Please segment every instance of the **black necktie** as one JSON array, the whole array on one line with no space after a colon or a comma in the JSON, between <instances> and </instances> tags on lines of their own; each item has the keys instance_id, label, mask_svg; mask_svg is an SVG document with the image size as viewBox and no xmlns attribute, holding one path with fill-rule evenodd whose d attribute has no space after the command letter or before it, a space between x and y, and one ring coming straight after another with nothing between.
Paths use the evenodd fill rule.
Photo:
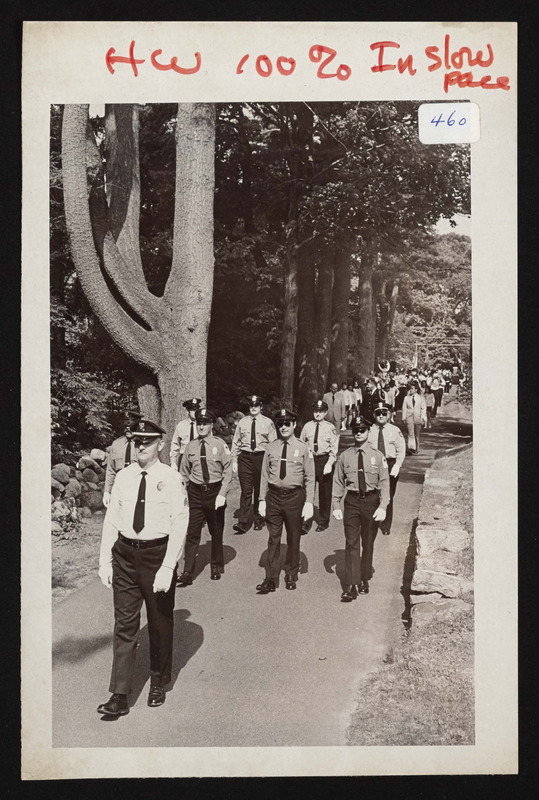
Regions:
<instances>
[{"instance_id":1,"label":"black necktie","mask_svg":"<svg viewBox=\"0 0 539 800\"><path fill-rule=\"evenodd\" d=\"M201 440L200 454L200 458L203 477L204 483L206 486L209 482L209 474L206 457L206 450L205 441Z\"/></svg>"},{"instance_id":2,"label":"black necktie","mask_svg":"<svg viewBox=\"0 0 539 800\"><path fill-rule=\"evenodd\" d=\"M334 404L335 400L335 394L336 393L332 392L332 401Z\"/></svg>"},{"instance_id":3,"label":"black necktie","mask_svg":"<svg viewBox=\"0 0 539 800\"><path fill-rule=\"evenodd\" d=\"M379 426L378 441L378 450L385 456L386 454L383 433L383 426Z\"/></svg>"},{"instance_id":4,"label":"black necktie","mask_svg":"<svg viewBox=\"0 0 539 800\"><path fill-rule=\"evenodd\" d=\"M281 457L279 477L282 481L286 476L286 458L287 446L287 442L284 442Z\"/></svg>"},{"instance_id":5,"label":"black necktie","mask_svg":"<svg viewBox=\"0 0 539 800\"><path fill-rule=\"evenodd\" d=\"M190 434L189 441L191 441L195 438L194 435L194 422L191 422L190 425Z\"/></svg>"},{"instance_id":6,"label":"black necktie","mask_svg":"<svg viewBox=\"0 0 539 800\"><path fill-rule=\"evenodd\" d=\"M138 534L144 527L144 511L146 487L146 472L142 470L141 477L135 508L133 522L133 529Z\"/></svg>"},{"instance_id":7,"label":"black necktie","mask_svg":"<svg viewBox=\"0 0 539 800\"><path fill-rule=\"evenodd\" d=\"M315 453L319 452L318 451L318 442L319 426L319 422L316 423L314 438L313 447Z\"/></svg>"},{"instance_id":8,"label":"black necktie","mask_svg":"<svg viewBox=\"0 0 539 800\"><path fill-rule=\"evenodd\" d=\"M358 486L360 493L364 494L366 491L366 484L363 466L363 455L361 449L358 452Z\"/></svg>"},{"instance_id":9,"label":"black necktie","mask_svg":"<svg viewBox=\"0 0 539 800\"><path fill-rule=\"evenodd\" d=\"M131 440L128 440L125 453L124 466L126 467L130 465L131 463Z\"/></svg>"},{"instance_id":10,"label":"black necktie","mask_svg":"<svg viewBox=\"0 0 539 800\"><path fill-rule=\"evenodd\" d=\"M250 441L251 450L255 451L256 447L256 424L255 419L252 420L251 431L251 443Z\"/></svg>"}]
</instances>

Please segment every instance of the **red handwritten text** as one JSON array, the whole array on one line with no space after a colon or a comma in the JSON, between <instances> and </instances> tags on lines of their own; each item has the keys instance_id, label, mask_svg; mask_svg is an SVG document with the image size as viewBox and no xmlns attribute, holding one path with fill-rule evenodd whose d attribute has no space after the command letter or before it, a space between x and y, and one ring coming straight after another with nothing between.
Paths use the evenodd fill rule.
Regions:
<instances>
[{"instance_id":1,"label":"red handwritten text","mask_svg":"<svg viewBox=\"0 0 539 800\"><path fill-rule=\"evenodd\" d=\"M182 67L178 65L178 60L177 56L173 56L168 63L162 63L156 59L162 54L162 49L157 49L151 52L150 60L152 67L159 71L173 71L182 75L194 74L199 71L201 64L201 53L195 52L195 67ZM115 74L114 64L129 64L133 71L135 78L139 74L137 65L145 63L146 59L142 58L135 58L134 54L135 42L134 40L130 43L129 56L120 56L116 55L116 50L112 47L107 51L105 59L107 68L111 74Z\"/></svg>"},{"instance_id":2,"label":"red handwritten text","mask_svg":"<svg viewBox=\"0 0 539 800\"><path fill-rule=\"evenodd\" d=\"M473 88L510 90L509 77L501 76L493 80L489 73L476 80L471 71L461 72L463 66L486 68L492 66L494 59L494 54L491 44L487 43L488 56L484 57L483 50L477 50L474 56L472 49L464 46L452 51L449 33L444 38L443 60L439 53L439 49L436 45L425 48L425 54L433 63L429 64L428 69L431 73L443 66L447 72L444 76L444 92L448 92L449 87L455 85L461 88Z\"/></svg>"},{"instance_id":3,"label":"red handwritten text","mask_svg":"<svg viewBox=\"0 0 539 800\"><path fill-rule=\"evenodd\" d=\"M397 65L384 62L384 50L388 47L401 48L398 43L391 41L380 41L370 45L371 50L379 49L378 58L378 64L370 68L373 73L383 72L389 70L394 70L396 67L401 75L402 75L407 69L410 75L415 75L417 70L413 66L413 56L409 55L404 59L398 58Z\"/></svg>"}]
</instances>

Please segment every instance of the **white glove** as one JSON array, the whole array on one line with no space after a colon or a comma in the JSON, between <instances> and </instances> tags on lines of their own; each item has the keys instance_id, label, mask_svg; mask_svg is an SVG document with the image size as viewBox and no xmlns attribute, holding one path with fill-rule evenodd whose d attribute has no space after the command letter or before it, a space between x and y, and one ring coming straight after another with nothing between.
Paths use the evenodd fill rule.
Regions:
<instances>
[{"instance_id":1,"label":"white glove","mask_svg":"<svg viewBox=\"0 0 539 800\"><path fill-rule=\"evenodd\" d=\"M383 521L386 517L386 511L380 507L378 507L375 511L373 515L373 519L378 522L379 522Z\"/></svg>"},{"instance_id":2,"label":"white glove","mask_svg":"<svg viewBox=\"0 0 539 800\"><path fill-rule=\"evenodd\" d=\"M260 500L258 504L258 513L260 517L265 517L266 515L266 501L264 500Z\"/></svg>"},{"instance_id":3,"label":"white glove","mask_svg":"<svg viewBox=\"0 0 539 800\"><path fill-rule=\"evenodd\" d=\"M323 469L323 474L325 475L331 473L333 465L333 462L329 462L329 460L325 465Z\"/></svg>"},{"instance_id":4,"label":"white glove","mask_svg":"<svg viewBox=\"0 0 539 800\"><path fill-rule=\"evenodd\" d=\"M313 516L314 512L314 508L312 503L310 503L306 502L303 507L302 512L302 518L306 520L311 519Z\"/></svg>"},{"instance_id":5,"label":"white glove","mask_svg":"<svg viewBox=\"0 0 539 800\"><path fill-rule=\"evenodd\" d=\"M105 587L110 589L112 586L112 580L113 570L112 563L108 563L99 567L99 576L101 581Z\"/></svg>"},{"instance_id":6,"label":"white glove","mask_svg":"<svg viewBox=\"0 0 539 800\"><path fill-rule=\"evenodd\" d=\"M341 509L335 509L332 513L334 518L339 521L342 521L343 517L343 514Z\"/></svg>"},{"instance_id":7,"label":"white glove","mask_svg":"<svg viewBox=\"0 0 539 800\"><path fill-rule=\"evenodd\" d=\"M225 505L226 504L226 500L225 496L218 494L215 500L215 508L217 509Z\"/></svg>"},{"instance_id":8,"label":"white glove","mask_svg":"<svg viewBox=\"0 0 539 800\"><path fill-rule=\"evenodd\" d=\"M110 492L105 491L103 495L103 499L102 500L104 507L108 508L109 504L110 504L111 496Z\"/></svg>"},{"instance_id":9,"label":"white glove","mask_svg":"<svg viewBox=\"0 0 539 800\"><path fill-rule=\"evenodd\" d=\"M233 474L237 474L238 470L238 466L237 462L233 462L233 468L232 466L233 472Z\"/></svg>"},{"instance_id":10,"label":"white glove","mask_svg":"<svg viewBox=\"0 0 539 800\"><path fill-rule=\"evenodd\" d=\"M400 469L400 466L396 464L395 463L390 472L390 475L393 477L397 477L399 473Z\"/></svg>"},{"instance_id":11,"label":"white glove","mask_svg":"<svg viewBox=\"0 0 539 800\"><path fill-rule=\"evenodd\" d=\"M173 573L173 569L162 565L156 574L153 585L153 592L166 592L170 587Z\"/></svg>"}]
</instances>

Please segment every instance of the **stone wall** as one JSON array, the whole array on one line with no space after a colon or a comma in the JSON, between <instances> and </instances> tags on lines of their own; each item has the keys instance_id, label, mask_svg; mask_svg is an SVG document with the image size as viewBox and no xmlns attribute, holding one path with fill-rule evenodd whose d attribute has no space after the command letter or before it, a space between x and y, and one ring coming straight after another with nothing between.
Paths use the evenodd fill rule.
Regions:
<instances>
[{"instance_id":1,"label":"stone wall","mask_svg":"<svg viewBox=\"0 0 539 800\"><path fill-rule=\"evenodd\" d=\"M462 573L463 555L473 544L472 538L467 531L455 524L454 501L462 475L458 469L451 469L451 460L446 452L443 459L436 459L426 473L415 533L415 561L410 590L411 613L413 625L433 616L450 618L473 606L473 581ZM466 445L457 451L472 446Z\"/></svg>"},{"instance_id":2,"label":"stone wall","mask_svg":"<svg viewBox=\"0 0 539 800\"><path fill-rule=\"evenodd\" d=\"M106 452L99 449L94 449L88 454L83 454L75 466L60 463L53 466L51 472L51 531L56 534L63 530L62 525L71 522L77 522L96 513L102 513L104 508L102 502L104 487L106 463Z\"/></svg>"}]
</instances>

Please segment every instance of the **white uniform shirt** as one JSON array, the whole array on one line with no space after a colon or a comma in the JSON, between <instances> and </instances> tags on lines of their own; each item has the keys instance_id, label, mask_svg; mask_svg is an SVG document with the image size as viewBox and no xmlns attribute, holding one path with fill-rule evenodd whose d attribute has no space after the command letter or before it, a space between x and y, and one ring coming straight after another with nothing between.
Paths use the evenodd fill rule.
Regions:
<instances>
[{"instance_id":1,"label":"white uniform shirt","mask_svg":"<svg viewBox=\"0 0 539 800\"><path fill-rule=\"evenodd\" d=\"M305 424L300 435L300 440L306 443L313 454L318 455L329 454L328 462L333 463L337 458L339 442L339 437L333 424L324 419L319 424L319 430L317 443L318 449L315 454L314 445L314 439L317 422L316 420L311 420Z\"/></svg>"},{"instance_id":2,"label":"white uniform shirt","mask_svg":"<svg viewBox=\"0 0 539 800\"><path fill-rule=\"evenodd\" d=\"M173 468L177 469L179 455L183 455L185 449L191 438L191 422L193 426L193 439L197 439L198 435L196 421L187 418L180 421L177 425L171 440L170 453L170 463Z\"/></svg>"},{"instance_id":3,"label":"white uniform shirt","mask_svg":"<svg viewBox=\"0 0 539 800\"><path fill-rule=\"evenodd\" d=\"M167 465L158 461L145 471L146 479L144 526L139 535L133 530L134 513L140 485L142 469L138 463L129 465L118 473L111 492L111 500L104 519L100 556L100 566L112 562L111 549L120 533L127 538L139 540L150 540L168 535L168 543L163 565L173 568L181 554L184 545L189 517L186 492L179 474Z\"/></svg>"},{"instance_id":4,"label":"white uniform shirt","mask_svg":"<svg viewBox=\"0 0 539 800\"><path fill-rule=\"evenodd\" d=\"M267 448L269 444L277 439L277 433L273 421L261 413L255 417L248 415L239 420L235 430L231 450L234 461L237 461L240 451L244 450L251 453L251 433L253 418L255 421L255 433L256 445L255 452L264 452Z\"/></svg>"}]
</instances>

